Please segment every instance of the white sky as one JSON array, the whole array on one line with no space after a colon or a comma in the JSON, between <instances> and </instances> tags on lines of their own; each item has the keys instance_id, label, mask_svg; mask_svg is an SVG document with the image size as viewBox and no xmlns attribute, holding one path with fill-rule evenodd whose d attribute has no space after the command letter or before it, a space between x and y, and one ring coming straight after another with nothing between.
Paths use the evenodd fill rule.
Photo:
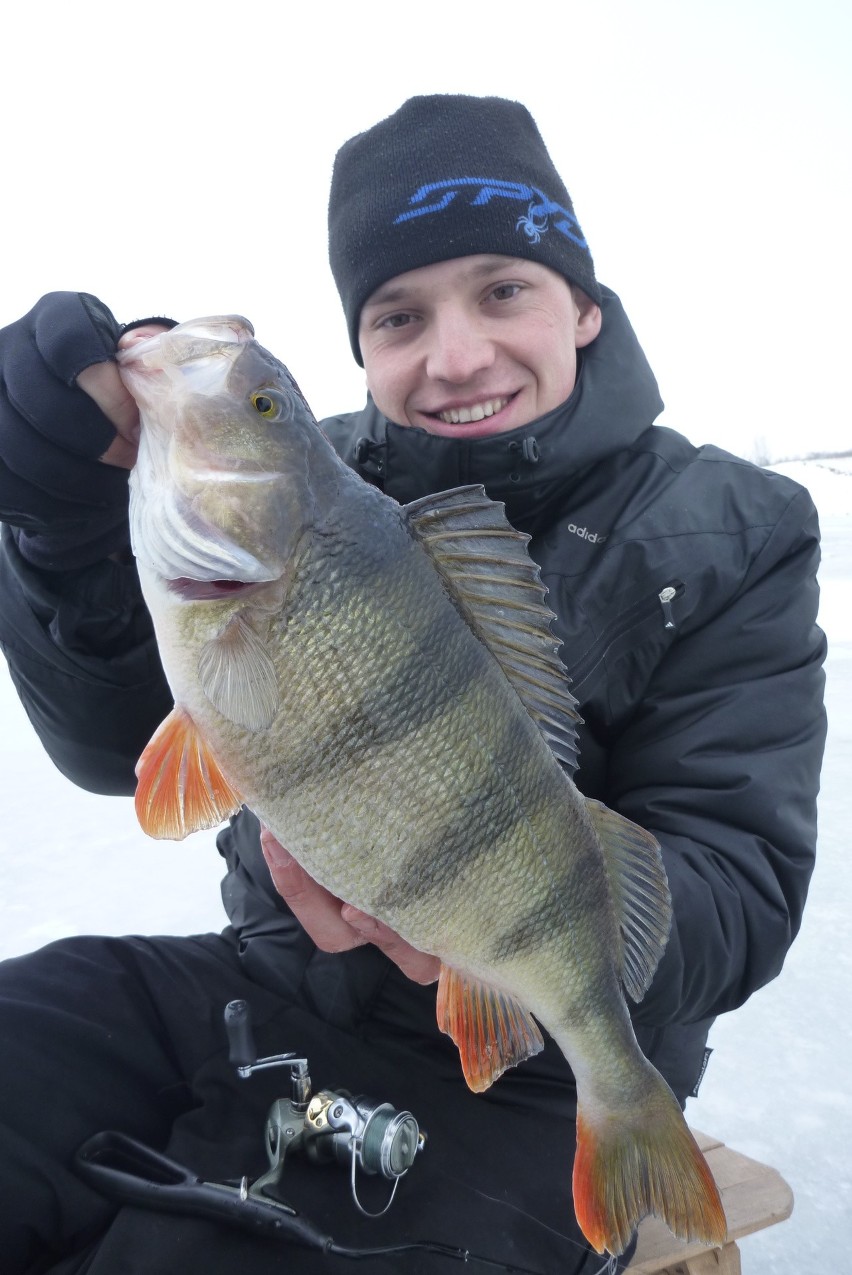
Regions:
<instances>
[{"instance_id":1,"label":"white sky","mask_svg":"<svg viewBox=\"0 0 852 1275\"><path fill-rule=\"evenodd\" d=\"M326 257L326 203L333 156L340 143L420 92L496 93L529 105L575 203L601 279L620 293L660 381L667 409L662 422L750 457L759 443L775 458L815 450L852 448L849 402L852 187L852 9L847 0L515 0L431 0L427 3L304 4L297 15L281 0L174 0L132 4L34 1L5 14L0 59L0 116L3 120L0 325L17 317L48 289L81 289L99 294L123 321L158 311L181 319L236 310L251 318L260 340L289 365L318 416L362 405L364 376L352 361Z\"/></svg>"}]
</instances>

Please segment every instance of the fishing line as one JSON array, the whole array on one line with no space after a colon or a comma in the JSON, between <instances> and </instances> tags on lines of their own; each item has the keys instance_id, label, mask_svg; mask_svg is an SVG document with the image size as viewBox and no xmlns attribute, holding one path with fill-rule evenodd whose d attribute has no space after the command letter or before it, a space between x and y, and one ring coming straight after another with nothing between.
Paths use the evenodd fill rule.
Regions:
<instances>
[{"instance_id":1,"label":"fishing line","mask_svg":"<svg viewBox=\"0 0 852 1275\"><path fill-rule=\"evenodd\" d=\"M542 1273L527 1268L482 1256L463 1249L432 1241L416 1241L401 1245L371 1248L348 1248L333 1242L329 1244L326 1250L329 1254L355 1259L386 1256L396 1256L411 1252L424 1252L468 1263L472 1262L513 1275L542 1275Z\"/></svg>"},{"instance_id":2,"label":"fishing line","mask_svg":"<svg viewBox=\"0 0 852 1275\"><path fill-rule=\"evenodd\" d=\"M580 1251L588 1256L592 1251L588 1246L545 1222L528 1211L479 1189L474 1188L474 1194L492 1203L498 1204L505 1210L516 1214L528 1220L560 1241ZM603 1266L589 1275L617 1275L617 1266L618 1258L614 1255L609 1255ZM456 1182L461 1188L462 1185L457 1178L450 1177L450 1181Z\"/></svg>"}]
</instances>

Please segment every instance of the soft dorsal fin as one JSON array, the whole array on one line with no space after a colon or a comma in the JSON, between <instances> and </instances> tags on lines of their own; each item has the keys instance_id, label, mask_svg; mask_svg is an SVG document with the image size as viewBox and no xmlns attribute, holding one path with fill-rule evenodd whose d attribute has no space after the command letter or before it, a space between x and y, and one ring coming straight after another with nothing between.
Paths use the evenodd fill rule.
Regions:
<instances>
[{"instance_id":1,"label":"soft dorsal fin","mask_svg":"<svg viewBox=\"0 0 852 1275\"><path fill-rule=\"evenodd\" d=\"M205 644L199 655L198 671L201 688L217 710L230 721L251 731L265 730L271 723L278 709L279 697L275 668L264 644L243 613L239 612L233 616L219 635Z\"/></svg>"},{"instance_id":2,"label":"soft dorsal fin","mask_svg":"<svg viewBox=\"0 0 852 1275\"><path fill-rule=\"evenodd\" d=\"M671 922L671 896L658 842L651 834L599 802L587 798L586 806L601 845L622 938L620 970L625 989L633 1001L638 1003L647 991L668 939Z\"/></svg>"},{"instance_id":3,"label":"soft dorsal fin","mask_svg":"<svg viewBox=\"0 0 852 1275\"><path fill-rule=\"evenodd\" d=\"M530 1014L512 997L456 970L442 964L439 980L437 1000L437 1017L439 1029L449 1034L459 1049L463 1072L469 1088L476 1092L483 1092L508 1068L541 1051L544 1043L539 1028Z\"/></svg>"},{"instance_id":4,"label":"soft dorsal fin","mask_svg":"<svg viewBox=\"0 0 852 1275\"><path fill-rule=\"evenodd\" d=\"M559 642L550 629L553 613L545 604L546 590L540 579L540 570L527 553L528 536L514 530L506 519L503 505L489 500L482 485L457 488L416 500L403 507L410 529L430 555L466 622L493 654L556 757L573 772L577 765L577 724L581 721L565 670L558 655Z\"/></svg>"},{"instance_id":5,"label":"soft dorsal fin","mask_svg":"<svg viewBox=\"0 0 852 1275\"><path fill-rule=\"evenodd\" d=\"M142 753L136 769L138 783L135 800L136 813L142 829L152 838L182 840L192 832L214 827L239 810L242 803L239 796L225 778L195 724L183 708L176 707L162 723Z\"/></svg>"}]
</instances>

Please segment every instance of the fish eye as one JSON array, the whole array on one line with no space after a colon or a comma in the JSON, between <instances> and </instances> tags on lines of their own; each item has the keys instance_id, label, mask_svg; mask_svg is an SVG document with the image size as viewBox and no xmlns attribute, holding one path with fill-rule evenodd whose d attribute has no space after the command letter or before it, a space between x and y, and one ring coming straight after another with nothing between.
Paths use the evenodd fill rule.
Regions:
<instances>
[{"instance_id":1,"label":"fish eye","mask_svg":"<svg viewBox=\"0 0 852 1275\"><path fill-rule=\"evenodd\" d=\"M259 391L251 394L251 403L259 414L268 419L276 418L280 413L281 407L281 403L277 397L270 392Z\"/></svg>"}]
</instances>

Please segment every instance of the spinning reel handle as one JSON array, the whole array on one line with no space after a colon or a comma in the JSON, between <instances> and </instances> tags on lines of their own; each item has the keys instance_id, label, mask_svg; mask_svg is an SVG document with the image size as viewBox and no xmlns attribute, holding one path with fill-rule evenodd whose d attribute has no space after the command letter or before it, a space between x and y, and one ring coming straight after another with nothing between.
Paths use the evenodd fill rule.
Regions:
<instances>
[{"instance_id":1,"label":"spinning reel handle","mask_svg":"<svg viewBox=\"0 0 852 1275\"><path fill-rule=\"evenodd\" d=\"M229 1061L238 1068L249 1066L257 1060L257 1052L252 1030L250 1005L246 1000L238 999L227 1003L224 1012L224 1021L229 1044Z\"/></svg>"}]
</instances>

